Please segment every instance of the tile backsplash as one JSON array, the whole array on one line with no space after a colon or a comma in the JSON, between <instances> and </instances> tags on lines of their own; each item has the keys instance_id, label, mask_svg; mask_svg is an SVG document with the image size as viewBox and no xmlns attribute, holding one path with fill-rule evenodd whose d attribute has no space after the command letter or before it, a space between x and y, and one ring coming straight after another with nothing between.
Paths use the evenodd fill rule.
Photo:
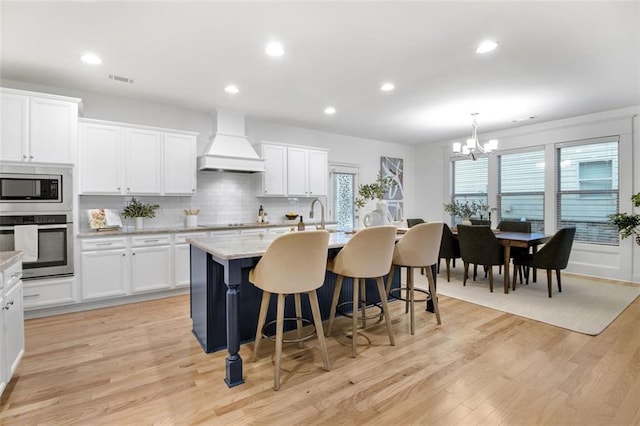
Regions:
<instances>
[{"instance_id":1,"label":"tile backsplash","mask_svg":"<svg viewBox=\"0 0 640 426\"><path fill-rule=\"evenodd\" d=\"M304 216L305 222L309 222L308 215L312 198L274 198L258 197L261 183L260 176L256 174L247 174L205 171L197 174L197 194L193 196L136 196L137 199L145 203L159 204L159 208L154 219L145 219L145 226L154 227L182 227L185 222L184 209L200 209L197 223L205 225L235 223L252 223L256 221L258 209L262 205L271 223L282 223L286 222L285 213L292 211ZM121 213L132 196L113 196L83 195L79 198L80 223L78 229L82 232L90 229L86 217L86 210L98 208L107 208ZM122 219L124 226L133 226L133 219ZM316 207L316 215L313 221L320 221L320 207ZM326 208L326 197L320 197Z\"/></svg>"}]
</instances>

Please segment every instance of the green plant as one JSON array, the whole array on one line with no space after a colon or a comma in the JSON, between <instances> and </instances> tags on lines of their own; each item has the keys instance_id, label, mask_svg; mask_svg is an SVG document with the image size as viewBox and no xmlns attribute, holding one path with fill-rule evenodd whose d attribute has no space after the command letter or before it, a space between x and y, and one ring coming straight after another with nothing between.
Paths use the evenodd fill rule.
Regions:
<instances>
[{"instance_id":1,"label":"green plant","mask_svg":"<svg viewBox=\"0 0 640 426\"><path fill-rule=\"evenodd\" d=\"M377 199L381 200L386 192L396 186L396 181L390 176L383 176L382 171L379 171L375 182L371 184L360 185L359 187L358 196L355 201L356 205L361 208L365 206L368 201Z\"/></svg>"},{"instance_id":2,"label":"green plant","mask_svg":"<svg viewBox=\"0 0 640 426\"><path fill-rule=\"evenodd\" d=\"M617 213L609 215L609 222L613 224L618 228L618 232L622 239L635 235L635 242L640 245L640 215L638 214ZM630 197L635 207L640 207L640 192Z\"/></svg>"},{"instance_id":3,"label":"green plant","mask_svg":"<svg viewBox=\"0 0 640 426\"><path fill-rule=\"evenodd\" d=\"M475 201L466 201L464 202L456 201L452 203L447 203L443 204L444 210L449 213L453 216L458 216L464 218L469 218L475 215L488 210L489 206Z\"/></svg>"},{"instance_id":4,"label":"green plant","mask_svg":"<svg viewBox=\"0 0 640 426\"><path fill-rule=\"evenodd\" d=\"M160 208L158 204L145 204L139 201L134 197L131 200L123 210L122 213L125 218L133 218L138 217L151 218L155 217L155 211Z\"/></svg>"}]
</instances>

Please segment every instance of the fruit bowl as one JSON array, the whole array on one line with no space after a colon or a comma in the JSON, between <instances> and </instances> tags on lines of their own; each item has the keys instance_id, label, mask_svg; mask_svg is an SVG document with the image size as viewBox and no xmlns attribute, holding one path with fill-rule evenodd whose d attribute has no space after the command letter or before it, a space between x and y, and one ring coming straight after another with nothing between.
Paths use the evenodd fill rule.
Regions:
<instances>
[{"instance_id":1,"label":"fruit bowl","mask_svg":"<svg viewBox=\"0 0 640 426\"><path fill-rule=\"evenodd\" d=\"M291 220L295 220L298 216L298 214L294 213L288 213L284 215L288 218L287 219Z\"/></svg>"}]
</instances>

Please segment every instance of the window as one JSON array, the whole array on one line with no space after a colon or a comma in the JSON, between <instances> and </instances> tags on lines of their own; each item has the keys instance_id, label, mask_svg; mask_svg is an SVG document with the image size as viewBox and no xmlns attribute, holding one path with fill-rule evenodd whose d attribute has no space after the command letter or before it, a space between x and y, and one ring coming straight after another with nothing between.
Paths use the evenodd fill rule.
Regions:
<instances>
[{"instance_id":1,"label":"window","mask_svg":"<svg viewBox=\"0 0 640 426\"><path fill-rule=\"evenodd\" d=\"M349 166L331 166L331 184L330 195L333 205L333 219L338 225L338 229L354 229L356 225L355 216L356 211L354 202L358 184L358 168Z\"/></svg>"},{"instance_id":2,"label":"window","mask_svg":"<svg viewBox=\"0 0 640 426\"><path fill-rule=\"evenodd\" d=\"M499 160L499 173L498 208L499 220L525 220L531 222L532 232L544 232L544 200L545 166L544 150L534 151L500 155Z\"/></svg>"},{"instance_id":3,"label":"window","mask_svg":"<svg viewBox=\"0 0 640 426\"><path fill-rule=\"evenodd\" d=\"M618 212L618 138L609 138L592 141L559 145L557 149L557 161L556 170L558 178L557 207L558 228L576 226L576 241L591 243L614 245L620 244L616 227L608 223L608 215Z\"/></svg>"},{"instance_id":4,"label":"window","mask_svg":"<svg viewBox=\"0 0 640 426\"><path fill-rule=\"evenodd\" d=\"M453 177L452 202L461 201L459 202L471 201L475 201L484 205L488 204L488 197L487 193L488 183L488 161L486 157L475 160L468 159L452 161ZM462 220L462 218L456 217L454 220L454 224Z\"/></svg>"}]
</instances>

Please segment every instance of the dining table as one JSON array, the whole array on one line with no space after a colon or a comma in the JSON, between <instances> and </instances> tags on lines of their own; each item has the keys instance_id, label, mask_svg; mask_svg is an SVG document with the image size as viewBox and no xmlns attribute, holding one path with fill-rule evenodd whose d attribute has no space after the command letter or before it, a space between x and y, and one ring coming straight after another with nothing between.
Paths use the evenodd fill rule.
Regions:
<instances>
[{"instance_id":1,"label":"dining table","mask_svg":"<svg viewBox=\"0 0 640 426\"><path fill-rule=\"evenodd\" d=\"M541 233L529 233L506 231L501 231L496 228L493 232L499 242L500 242L504 249L504 292L508 294L509 292L509 275L511 252L511 247L516 247L530 249L535 253L538 246L547 242L552 236ZM453 235L457 237L457 228L452 228ZM533 275L534 283L536 278L536 270L534 268ZM515 290L515 280L513 286L513 290Z\"/></svg>"}]
</instances>

